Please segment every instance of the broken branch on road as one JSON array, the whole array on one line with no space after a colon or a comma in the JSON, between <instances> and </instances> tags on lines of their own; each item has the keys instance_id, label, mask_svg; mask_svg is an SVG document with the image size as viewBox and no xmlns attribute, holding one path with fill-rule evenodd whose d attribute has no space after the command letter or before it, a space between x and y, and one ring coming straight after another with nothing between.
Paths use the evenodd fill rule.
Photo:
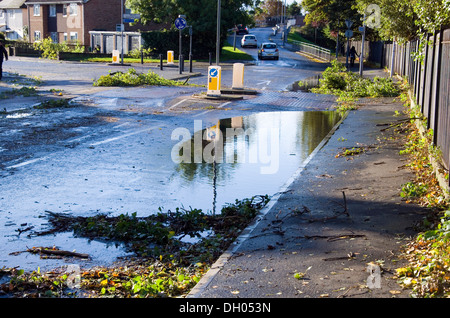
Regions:
<instances>
[{"instance_id":1,"label":"broken branch on road","mask_svg":"<svg viewBox=\"0 0 450 318\"><path fill-rule=\"evenodd\" d=\"M16 255L20 254L24 252L28 252L33 254L37 254L41 255L41 259L46 257L42 255L47 255L59 257L76 257L85 259L89 258L89 255L84 253L78 253L73 251L61 250L55 247L33 247L23 251L22 251L10 253L10 255Z\"/></svg>"}]
</instances>

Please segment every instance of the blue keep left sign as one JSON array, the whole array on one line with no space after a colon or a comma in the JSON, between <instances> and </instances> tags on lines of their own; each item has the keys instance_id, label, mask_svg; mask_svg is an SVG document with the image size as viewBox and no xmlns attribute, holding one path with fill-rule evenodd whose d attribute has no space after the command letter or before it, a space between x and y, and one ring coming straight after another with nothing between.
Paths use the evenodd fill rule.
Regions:
<instances>
[{"instance_id":1,"label":"blue keep left sign","mask_svg":"<svg viewBox=\"0 0 450 318\"><path fill-rule=\"evenodd\" d=\"M180 17L175 20L175 24L176 28L180 30L184 29L187 25L187 23L185 19Z\"/></svg>"},{"instance_id":2,"label":"blue keep left sign","mask_svg":"<svg viewBox=\"0 0 450 318\"><path fill-rule=\"evenodd\" d=\"M215 68L211 68L209 71L210 78L211 77L217 77L218 75L218 70Z\"/></svg>"}]
</instances>

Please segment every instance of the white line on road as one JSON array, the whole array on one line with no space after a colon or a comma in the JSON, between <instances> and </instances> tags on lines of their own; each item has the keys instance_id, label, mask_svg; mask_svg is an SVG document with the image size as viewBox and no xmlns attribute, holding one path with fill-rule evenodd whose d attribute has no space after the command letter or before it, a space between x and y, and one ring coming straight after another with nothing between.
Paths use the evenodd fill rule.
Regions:
<instances>
[{"instance_id":1,"label":"white line on road","mask_svg":"<svg viewBox=\"0 0 450 318\"><path fill-rule=\"evenodd\" d=\"M212 109L208 110L207 110L203 112L193 115L193 117L197 117L203 115L212 111L214 110ZM217 107L217 108L221 108L231 103L231 101L230 101L223 103L218 106Z\"/></svg>"},{"instance_id":2,"label":"white line on road","mask_svg":"<svg viewBox=\"0 0 450 318\"><path fill-rule=\"evenodd\" d=\"M182 99L182 100L178 102L170 107L169 106L169 110L171 110L176 107L188 99Z\"/></svg>"},{"instance_id":3,"label":"white line on road","mask_svg":"<svg viewBox=\"0 0 450 318\"><path fill-rule=\"evenodd\" d=\"M36 162L45 160L49 158L49 156L44 156L46 157L37 158L33 159L17 164L6 167L6 169L12 169L22 167Z\"/></svg>"},{"instance_id":4,"label":"white line on road","mask_svg":"<svg viewBox=\"0 0 450 318\"><path fill-rule=\"evenodd\" d=\"M95 146L111 142L134 135L138 134L158 128L163 127L161 126L154 126L140 130L135 131L125 134L116 137L108 138L108 139L97 142L90 144L90 146Z\"/></svg>"}]
</instances>

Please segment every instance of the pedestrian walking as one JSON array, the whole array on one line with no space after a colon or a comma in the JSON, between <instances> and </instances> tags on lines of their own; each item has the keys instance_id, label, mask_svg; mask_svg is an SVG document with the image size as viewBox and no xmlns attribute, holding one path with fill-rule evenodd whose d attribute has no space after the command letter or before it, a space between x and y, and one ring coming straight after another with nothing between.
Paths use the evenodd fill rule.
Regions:
<instances>
[{"instance_id":1,"label":"pedestrian walking","mask_svg":"<svg viewBox=\"0 0 450 318\"><path fill-rule=\"evenodd\" d=\"M6 50L4 46L4 42L1 38L0 40L0 81L2 78L2 71L3 73L2 67L3 61L3 57L5 57L5 60L8 60L8 55Z\"/></svg>"},{"instance_id":2,"label":"pedestrian walking","mask_svg":"<svg viewBox=\"0 0 450 318\"><path fill-rule=\"evenodd\" d=\"M354 46L353 45L349 52L350 57L350 61L351 67L353 67L355 63L356 56L360 57L358 56L360 55L358 55Z\"/></svg>"}]
</instances>

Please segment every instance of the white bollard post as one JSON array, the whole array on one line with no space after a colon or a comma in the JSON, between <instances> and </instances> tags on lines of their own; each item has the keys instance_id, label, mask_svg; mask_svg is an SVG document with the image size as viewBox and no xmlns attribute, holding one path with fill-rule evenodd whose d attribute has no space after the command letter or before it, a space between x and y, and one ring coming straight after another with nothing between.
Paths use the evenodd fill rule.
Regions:
<instances>
[{"instance_id":1,"label":"white bollard post","mask_svg":"<svg viewBox=\"0 0 450 318\"><path fill-rule=\"evenodd\" d=\"M119 63L120 55L120 51L116 50L113 50L112 53L112 62L113 64L117 64Z\"/></svg>"},{"instance_id":2,"label":"white bollard post","mask_svg":"<svg viewBox=\"0 0 450 318\"><path fill-rule=\"evenodd\" d=\"M174 51L167 51L167 64L170 65L174 65Z\"/></svg>"},{"instance_id":3,"label":"white bollard post","mask_svg":"<svg viewBox=\"0 0 450 318\"><path fill-rule=\"evenodd\" d=\"M244 64L242 63L234 63L233 66L233 77L232 88L235 89L244 89Z\"/></svg>"}]
</instances>

